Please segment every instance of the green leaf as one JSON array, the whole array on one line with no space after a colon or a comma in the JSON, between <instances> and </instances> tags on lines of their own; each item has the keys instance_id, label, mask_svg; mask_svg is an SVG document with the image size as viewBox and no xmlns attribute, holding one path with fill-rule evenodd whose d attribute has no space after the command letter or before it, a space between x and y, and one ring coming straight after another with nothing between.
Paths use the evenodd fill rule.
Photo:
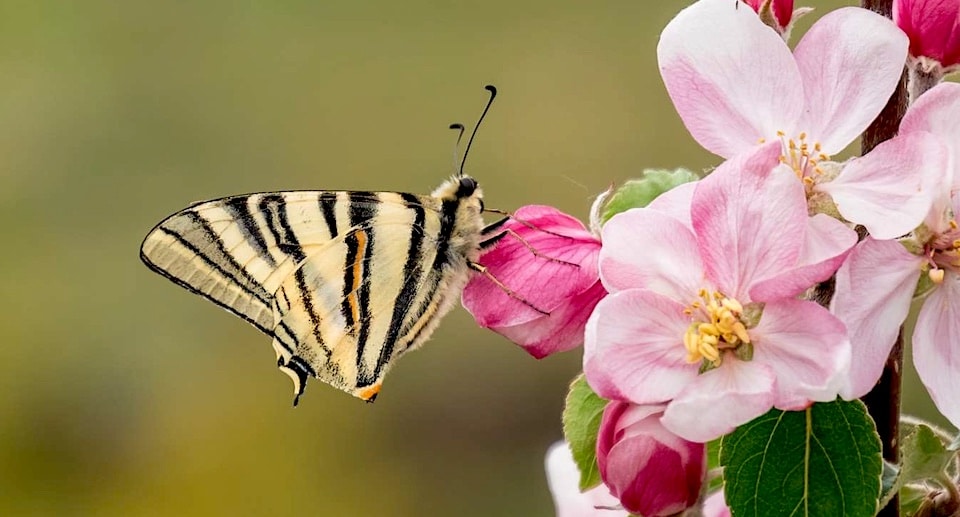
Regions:
<instances>
[{"instance_id":1,"label":"green leaf","mask_svg":"<svg viewBox=\"0 0 960 517\"><path fill-rule=\"evenodd\" d=\"M720 454L721 438L714 439L706 444L707 456L707 465L708 473L720 468ZM720 476L716 476L708 479L709 484L708 489L710 492L721 488L723 483L723 478Z\"/></svg>"},{"instance_id":2,"label":"green leaf","mask_svg":"<svg viewBox=\"0 0 960 517\"><path fill-rule=\"evenodd\" d=\"M644 170L642 178L628 181L611 195L602 212L602 221L606 222L614 215L632 208L645 207L659 195L679 185L700 179L697 175L686 169L679 168L673 171L648 169Z\"/></svg>"},{"instance_id":3,"label":"green leaf","mask_svg":"<svg viewBox=\"0 0 960 517\"><path fill-rule=\"evenodd\" d=\"M724 470L726 503L737 517L779 515L871 517L875 514L881 492L881 477L883 470L881 443L873 422L861 401L817 403L804 411L790 412L774 410L742 426L722 439L721 460Z\"/></svg>"},{"instance_id":4,"label":"green leaf","mask_svg":"<svg viewBox=\"0 0 960 517\"><path fill-rule=\"evenodd\" d=\"M596 446L598 433L603 411L608 402L594 393L581 373L572 383L567 396L562 418L564 435L571 449L575 461L580 472L580 488L582 492L601 483L596 457Z\"/></svg>"},{"instance_id":5,"label":"green leaf","mask_svg":"<svg viewBox=\"0 0 960 517\"><path fill-rule=\"evenodd\" d=\"M901 449L903 483L908 484L926 481L931 478L939 478L951 463L956 453L947 449L943 441L935 434L931 428L920 423L902 440Z\"/></svg>"},{"instance_id":6,"label":"green leaf","mask_svg":"<svg viewBox=\"0 0 960 517\"><path fill-rule=\"evenodd\" d=\"M902 485L903 478L901 477L902 470L896 465L883 461L883 470L881 486L881 496L878 504L878 508L884 508L898 493Z\"/></svg>"}]
</instances>

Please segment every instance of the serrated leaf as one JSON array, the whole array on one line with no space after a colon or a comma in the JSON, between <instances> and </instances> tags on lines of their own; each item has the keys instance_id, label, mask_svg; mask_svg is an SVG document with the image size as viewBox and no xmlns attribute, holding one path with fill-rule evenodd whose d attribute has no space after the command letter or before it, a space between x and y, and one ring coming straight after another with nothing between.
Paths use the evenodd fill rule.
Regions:
<instances>
[{"instance_id":1,"label":"serrated leaf","mask_svg":"<svg viewBox=\"0 0 960 517\"><path fill-rule=\"evenodd\" d=\"M938 478L951 463L956 453L946 449L944 442L927 425L919 424L902 440L901 449L903 483L908 484L922 482L930 478Z\"/></svg>"},{"instance_id":2,"label":"serrated leaf","mask_svg":"<svg viewBox=\"0 0 960 517\"><path fill-rule=\"evenodd\" d=\"M740 427L722 439L721 462L724 469L726 503L737 517L762 517L775 515L871 517L875 514L881 492L881 477L883 469L880 440L873 422L861 401L817 403L804 411L787 412L774 410Z\"/></svg>"},{"instance_id":3,"label":"serrated leaf","mask_svg":"<svg viewBox=\"0 0 960 517\"><path fill-rule=\"evenodd\" d=\"M898 493L902 484L902 470L896 465L883 460L883 472L881 482L881 496L877 507L883 509Z\"/></svg>"},{"instance_id":4,"label":"serrated leaf","mask_svg":"<svg viewBox=\"0 0 960 517\"><path fill-rule=\"evenodd\" d=\"M580 489L583 491L602 483L596 459L596 446L598 433L603 411L608 402L594 393L581 373L572 383L567 396L562 418L564 436L570 447L576 464L580 472Z\"/></svg>"},{"instance_id":5,"label":"serrated leaf","mask_svg":"<svg viewBox=\"0 0 960 517\"><path fill-rule=\"evenodd\" d=\"M602 212L602 221L605 222L618 213L634 208L645 207L659 195L679 185L700 179L697 175L686 169L679 168L675 170L658 170L650 169L644 170L642 178L628 181L611 195Z\"/></svg>"}]
</instances>

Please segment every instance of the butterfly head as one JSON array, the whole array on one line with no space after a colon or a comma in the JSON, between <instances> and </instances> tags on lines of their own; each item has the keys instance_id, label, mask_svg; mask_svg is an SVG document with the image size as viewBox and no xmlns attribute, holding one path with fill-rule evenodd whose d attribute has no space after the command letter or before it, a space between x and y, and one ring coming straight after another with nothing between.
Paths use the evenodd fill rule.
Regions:
<instances>
[{"instance_id":1,"label":"butterfly head","mask_svg":"<svg viewBox=\"0 0 960 517\"><path fill-rule=\"evenodd\" d=\"M482 191L477 181L470 176L462 175L464 176L457 175L444 182L431 194L442 201L462 201L470 199L476 199L482 206Z\"/></svg>"}]
</instances>

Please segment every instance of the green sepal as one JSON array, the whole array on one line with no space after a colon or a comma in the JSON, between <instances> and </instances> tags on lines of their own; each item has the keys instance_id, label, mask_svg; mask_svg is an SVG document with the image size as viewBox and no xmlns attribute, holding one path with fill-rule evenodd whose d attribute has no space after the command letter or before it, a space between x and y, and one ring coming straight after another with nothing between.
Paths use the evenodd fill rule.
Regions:
<instances>
[{"instance_id":1,"label":"green sepal","mask_svg":"<svg viewBox=\"0 0 960 517\"><path fill-rule=\"evenodd\" d=\"M610 196L601 212L604 223L617 214L633 208L645 207L659 195L679 185L698 180L698 176L687 169L679 168L675 170L655 169L648 169L644 170L640 179L629 180L619 188L614 191Z\"/></svg>"},{"instance_id":2,"label":"green sepal","mask_svg":"<svg viewBox=\"0 0 960 517\"><path fill-rule=\"evenodd\" d=\"M572 381L566 400L562 418L564 436L570 447L575 462L580 472L580 490L584 491L600 484L601 480L596 457L596 449L597 437L604 408L608 402L595 394L586 381L584 376L581 374Z\"/></svg>"},{"instance_id":3,"label":"green sepal","mask_svg":"<svg viewBox=\"0 0 960 517\"><path fill-rule=\"evenodd\" d=\"M902 441L900 453L902 461L902 475L904 484L910 484L924 482L931 479L937 480L953 462L956 452L948 450L943 441L931 428L923 424L918 424Z\"/></svg>"}]
</instances>

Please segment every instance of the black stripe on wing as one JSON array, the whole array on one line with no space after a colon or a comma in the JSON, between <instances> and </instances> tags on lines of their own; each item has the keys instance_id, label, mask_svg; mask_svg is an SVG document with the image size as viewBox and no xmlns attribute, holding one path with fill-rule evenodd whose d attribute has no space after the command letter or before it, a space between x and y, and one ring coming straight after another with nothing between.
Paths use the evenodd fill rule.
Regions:
<instances>
[{"instance_id":1,"label":"black stripe on wing","mask_svg":"<svg viewBox=\"0 0 960 517\"><path fill-rule=\"evenodd\" d=\"M369 386L376 380L376 376L370 377L363 367L363 358L369 336L371 323L370 302L371 276L373 272L371 266L373 258L376 233L372 227L364 233L365 237L362 241L363 250L358 249L361 245L360 236L355 232L345 238L348 249L344 270L353 278L357 274L355 266L359 252L360 279L352 278L354 281L359 280L359 288L356 294L356 301L359 321L353 323L359 325L356 336L357 342L357 387ZM352 192L348 196L349 202L348 211L351 228L361 227L376 217L378 210L378 204L368 203L370 193ZM346 292L342 309L344 316L348 313L353 317L352 309L349 305ZM345 290L351 284L345 283Z\"/></svg>"}]
</instances>

